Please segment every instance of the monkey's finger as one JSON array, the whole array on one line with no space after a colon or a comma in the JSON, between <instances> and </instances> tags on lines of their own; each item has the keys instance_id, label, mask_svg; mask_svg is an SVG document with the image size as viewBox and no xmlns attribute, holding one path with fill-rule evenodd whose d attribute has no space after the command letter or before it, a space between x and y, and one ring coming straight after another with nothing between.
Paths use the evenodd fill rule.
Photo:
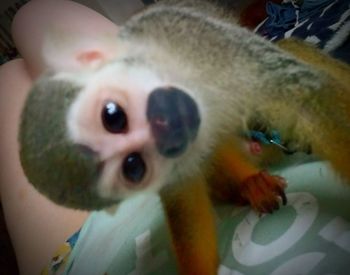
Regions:
<instances>
[{"instance_id":1,"label":"monkey's finger","mask_svg":"<svg viewBox=\"0 0 350 275\"><path fill-rule=\"evenodd\" d=\"M273 189L277 195L277 196L281 197L282 201L282 204L285 205L287 204L287 198L284 190L287 186L287 182L283 177L277 176L272 176L270 175L266 172L262 172L262 176L263 176L265 181L269 184L274 184ZM273 181L271 181L271 178L273 178Z\"/></svg>"},{"instance_id":2,"label":"monkey's finger","mask_svg":"<svg viewBox=\"0 0 350 275\"><path fill-rule=\"evenodd\" d=\"M274 193L279 197L281 198L283 206L284 205L288 204L287 203L287 198L283 187L282 189L280 186L276 186L275 190L274 188Z\"/></svg>"},{"instance_id":3,"label":"monkey's finger","mask_svg":"<svg viewBox=\"0 0 350 275\"><path fill-rule=\"evenodd\" d=\"M285 205L287 204L287 198L285 193L284 190L280 190L278 193L278 194L281 198L282 200L282 204Z\"/></svg>"},{"instance_id":4,"label":"monkey's finger","mask_svg":"<svg viewBox=\"0 0 350 275\"><path fill-rule=\"evenodd\" d=\"M285 205L287 204L287 198L284 189L286 188L287 184L286 180L284 178L276 176L276 179L279 181L280 185L278 186L276 186L275 191L278 196L282 199L282 204Z\"/></svg>"},{"instance_id":5,"label":"monkey's finger","mask_svg":"<svg viewBox=\"0 0 350 275\"><path fill-rule=\"evenodd\" d=\"M281 177L277 176L273 176L269 174L265 170L251 176L244 181L241 185L239 190L240 190L242 198L249 202L252 208L259 213L271 213L276 210L280 209L280 201L279 196L282 200L283 205L287 204L286 203L286 196L284 192L284 189L287 185L285 180Z\"/></svg>"},{"instance_id":6,"label":"monkey's finger","mask_svg":"<svg viewBox=\"0 0 350 275\"><path fill-rule=\"evenodd\" d=\"M263 202L262 205L262 209L261 209L263 213L268 213L272 214L275 211L279 209L279 204L277 200L273 198L273 199L268 200Z\"/></svg>"}]
</instances>

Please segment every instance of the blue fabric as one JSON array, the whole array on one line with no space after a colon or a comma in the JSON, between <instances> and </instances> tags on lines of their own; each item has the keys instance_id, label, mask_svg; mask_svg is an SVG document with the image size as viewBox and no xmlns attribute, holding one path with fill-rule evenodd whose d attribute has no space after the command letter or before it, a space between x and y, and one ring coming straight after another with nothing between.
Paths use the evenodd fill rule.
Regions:
<instances>
[{"instance_id":1,"label":"blue fabric","mask_svg":"<svg viewBox=\"0 0 350 275\"><path fill-rule=\"evenodd\" d=\"M268 17L256 30L257 33L272 41L276 41L284 38L295 37L305 40L316 45L320 48L337 58L341 58L344 61L350 63L350 44L349 40L350 28L350 0L330 0L326 1L321 1L317 4L313 1L305 2L299 9L288 3L279 5L270 3L266 6Z\"/></svg>"},{"instance_id":2,"label":"blue fabric","mask_svg":"<svg viewBox=\"0 0 350 275\"><path fill-rule=\"evenodd\" d=\"M78 239L80 234L80 230L76 232L70 237L69 238L67 241L71 247L71 248L75 248L74 247Z\"/></svg>"},{"instance_id":3,"label":"blue fabric","mask_svg":"<svg viewBox=\"0 0 350 275\"><path fill-rule=\"evenodd\" d=\"M292 4L290 3L280 5L270 2L269 1L266 5L266 10L268 17L267 23L265 24L271 28L282 29L282 31L286 29L288 29L295 24L296 20L296 10Z\"/></svg>"},{"instance_id":4,"label":"blue fabric","mask_svg":"<svg viewBox=\"0 0 350 275\"><path fill-rule=\"evenodd\" d=\"M334 1L332 0L304 0L301 6L304 9L311 9L316 8L321 5L328 4Z\"/></svg>"}]
</instances>

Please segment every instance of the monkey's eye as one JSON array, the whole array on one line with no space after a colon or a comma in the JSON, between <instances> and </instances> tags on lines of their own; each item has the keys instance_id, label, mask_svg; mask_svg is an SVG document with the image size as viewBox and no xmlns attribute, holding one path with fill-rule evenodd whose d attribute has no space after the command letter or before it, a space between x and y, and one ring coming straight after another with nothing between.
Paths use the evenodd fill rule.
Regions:
<instances>
[{"instance_id":1,"label":"monkey's eye","mask_svg":"<svg viewBox=\"0 0 350 275\"><path fill-rule=\"evenodd\" d=\"M144 161L142 157L139 153L132 153L126 157L123 163L122 167L123 171L123 175L124 175L126 179L133 183L137 183L141 181L142 181L146 172L146 166Z\"/></svg>"},{"instance_id":2,"label":"monkey's eye","mask_svg":"<svg viewBox=\"0 0 350 275\"><path fill-rule=\"evenodd\" d=\"M125 132L127 127L127 117L124 111L117 103L111 101L106 103L102 111L102 120L104 128L109 132L115 134Z\"/></svg>"}]
</instances>

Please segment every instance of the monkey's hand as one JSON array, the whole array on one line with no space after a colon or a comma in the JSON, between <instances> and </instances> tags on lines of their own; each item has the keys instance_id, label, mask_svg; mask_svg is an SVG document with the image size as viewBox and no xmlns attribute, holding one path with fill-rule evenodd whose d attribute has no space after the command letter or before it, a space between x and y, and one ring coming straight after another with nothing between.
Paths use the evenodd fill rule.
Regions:
<instances>
[{"instance_id":1,"label":"monkey's hand","mask_svg":"<svg viewBox=\"0 0 350 275\"><path fill-rule=\"evenodd\" d=\"M287 202L287 199L283 189L287 186L285 179L278 176L274 176L265 171L260 171L260 172L248 177L248 178L238 185L239 195L243 202L248 202L254 210L258 212L259 214L264 213L271 213L275 210L279 209L279 196L281 199L284 206Z\"/></svg>"},{"instance_id":2,"label":"monkey's hand","mask_svg":"<svg viewBox=\"0 0 350 275\"><path fill-rule=\"evenodd\" d=\"M217 151L215 156L216 162L213 176L209 183L210 183L213 195L220 200L231 201L240 204L250 204L253 209L259 214L270 213L278 209L281 201L285 205L287 201L284 190L287 185L285 180L281 177L272 175L265 171L262 171L250 161L236 143L230 142L220 147Z\"/></svg>"}]
</instances>

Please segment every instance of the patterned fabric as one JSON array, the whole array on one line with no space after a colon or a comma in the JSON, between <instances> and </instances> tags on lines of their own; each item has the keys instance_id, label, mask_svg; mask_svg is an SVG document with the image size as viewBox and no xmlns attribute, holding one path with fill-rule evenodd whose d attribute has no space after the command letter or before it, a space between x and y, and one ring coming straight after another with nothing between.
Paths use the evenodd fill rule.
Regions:
<instances>
[{"instance_id":1,"label":"patterned fabric","mask_svg":"<svg viewBox=\"0 0 350 275\"><path fill-rule=\"evenodd\" d=\"M41 275L54 275L63 274L65 268L67 263L67 261L79 237L80 231L79 229L79 231L75 233L63 244L58 248L53 257L50 264L42 271Z\"/></svg>"},{"instance_id":2,"label":"patterned fabric","mask_svg":"<svg viewBox=\"0 0 350 275\"><path fill-rule=\"evenodd\" d=\"M282 275L307 274L311 275L328 274L349 275L350 265L350 205L349 201L350 187L340 183L339 178L331 172L327 164L320 162L311 162L292 167L274 171L288 180L287 196L288 204L272 215L266 215L260 218L247 207L239 208L229 205L217 207L216 211L221 263L218 275L259 275L263 274ZM70 256L64 274L79 274L98 275L102 274L133 275L153 274L152 275L177 274L174 256L171 249L170 240L159 199L156 195L144 194L123 202L115 211L103 212L94 212L82 228L79 239Z\"/></svg>"},{"instance_id":3,"label":"patterned fabric","mask_svg":"<svg viewBox=\"0 0 350 275\"><path fill-rule=\"evenodd\" d=\"M316 45L320 48L337 58L350 63L350 0L329 0L327 1L320 1L318 5L314 3L307 5L296 6L295 4L289 3L280 4L280 5L268 2L266 7L268 15L267 19L258 26L255 31L264 37L272 41L276 41L284 38L297 37Z\"/></svg>"}]
</instances>

